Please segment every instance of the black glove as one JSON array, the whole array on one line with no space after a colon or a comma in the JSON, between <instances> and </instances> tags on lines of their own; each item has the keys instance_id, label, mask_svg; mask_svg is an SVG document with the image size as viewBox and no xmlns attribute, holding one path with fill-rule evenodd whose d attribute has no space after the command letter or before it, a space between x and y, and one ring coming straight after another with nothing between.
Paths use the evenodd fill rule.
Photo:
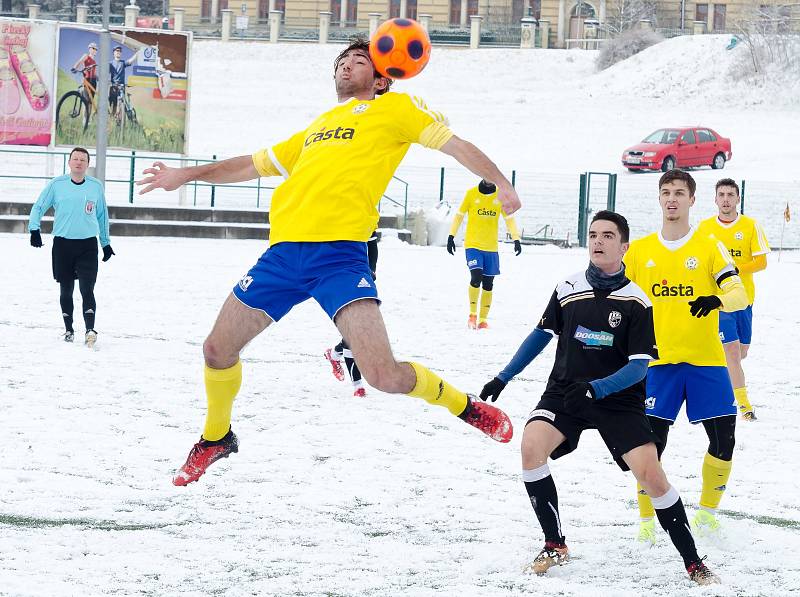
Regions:
<instances>
[{"instance_id":1,"label":"black glove","mask_svg":"<svg viewBox=\"0 0 800 597\"><path fill-rule=\"evenodd\" d=\"M521 244L520 240L515 240L514 243L514 251L516 256L518 256L521 254L522 250Z\"/></svg>"},{"instance_id":2,"label":"black glove","mask_svg":"<svg viewBox=\"0 0 800 597\"><path fill-rule=\"evenodd\" d=\"M722 304L721 299L715 295L710 295L708 296L700 296L693 301L689 301L691 315L700 318L704 317L710 314L714 309L718 309Z\"/></svg>"},{"instance_id":3,"label":"black glove","mask_svg":"<svg viewBox=\"0 0 800 597\"><path fill-rule=\"evenodd\" d=\"M41 237L40 230L32 230L30 234L30 243L32 247L40 248L44 245Z\"/></svg>"},{"instance_id":4,"label":"black glove","mask_svg":"<svg viewBox=\"0 0 800 597\"><path fill-rule=\"evenodd\" d=\"M587 382L577 382L569 386L565 393L564 402L566 407L569 412L576 412L581 410L585 407L591 405L595 400L595 395L591 385Z\"/></svg>"},{"instance_id":5,"label":"black glove","mask_svg":"<svg viewBox=\"0 0 800 597\"><path fill-rule=\"evenodd\" d=\"M115 254L110 244L103 247L102 246L103 256L102 261L105 262L109 260L113 254L114 256Z\"/></svg>"},{"instance_id":6,"label":"black glove","mask_svg":"<svg viewBox=\"0 0 800 597\"><path fill-rule=\"evenodd\" d=\"M456 254L455 253L456 248L453 235L449 235L448 237L447 244L447 251L452 255Z\"/></svg>"},{"instance_id":7,"label":"black glove","mask_svg":"<svg viewBox=\"0 0 800 597\"><path fill-rule=\"evenodd\" d=\"M485 401L489 399L493 402L495 402L507 384L498 378L495 377L482 388L479 397Z\"/></svg>"}]
</instances>

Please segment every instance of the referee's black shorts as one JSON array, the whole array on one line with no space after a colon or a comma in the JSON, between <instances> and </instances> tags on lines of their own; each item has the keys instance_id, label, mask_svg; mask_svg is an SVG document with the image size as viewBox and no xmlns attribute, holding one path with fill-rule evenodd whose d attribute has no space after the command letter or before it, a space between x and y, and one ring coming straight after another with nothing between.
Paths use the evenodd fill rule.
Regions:
<instances>
[{"instance_id":1,"label":"referee's black shorts","mask_svg":"<svg viewBox=\"0 0 800 597\"><path fill-rule=\"evenodd\" d=\"M621 457L634 448L653 442L661 453L661 442L651 428L645 413L644 404L622 399L607 398L588 405L579 412L567 412L563 400L550 397L543 397L529 416L527 423L536 420L545 421L560 431L567 438L551 453L551 458L556 459L573 451L577 448L582 431L589 429L597 429L615 461L624 472L630 469Z\"/></svg>"},{"instance_id":2,"label":"referee's black shorts","mask_svg":"<svg viewBox=\"0 0 800 597\"><path fill-rule=\"evenodd\" d=\"M68 239L57 236L53 238L52 263L54 279L60 283L67 282L77 279L95 282L98 270L98 246L96 237L84 239Z\"/></svg>"}]
</instances>

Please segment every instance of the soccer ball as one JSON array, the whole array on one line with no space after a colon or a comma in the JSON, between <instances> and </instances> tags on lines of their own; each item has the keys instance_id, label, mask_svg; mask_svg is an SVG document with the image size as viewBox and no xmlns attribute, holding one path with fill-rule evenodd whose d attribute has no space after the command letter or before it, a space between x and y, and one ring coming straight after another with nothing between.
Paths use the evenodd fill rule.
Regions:
<instances>
[{"instance_id":1,"label":"soccer ball","mask_svg":"<svg viewBox=\"0 0 800 597\"><path fill-rule=\"evenodd\" d=\"M430 39L424 28L417 22L411 19L401 18L395 18L386 21L378 27L370 40L369 51L373 63L377 71L387 77L394 79L408 79L420 73L428 63L431 51Z\"/></svg>"}]
</instances>

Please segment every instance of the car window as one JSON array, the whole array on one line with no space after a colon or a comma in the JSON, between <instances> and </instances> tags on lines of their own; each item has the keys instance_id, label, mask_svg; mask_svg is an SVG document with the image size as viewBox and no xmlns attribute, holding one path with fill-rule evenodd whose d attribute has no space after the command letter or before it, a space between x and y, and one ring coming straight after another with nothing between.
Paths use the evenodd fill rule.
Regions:
<instances>
[{"instance_id":1,"label":"car window","mask_svg":"<svg viewBox=\"0 0 800 597\"><path fill-rule=\"evenodd\" d=\"M693 144L696 142L695 137L694 131L689 131L685 132L681 137L684 142L688 144Z\"/></svg>"},{"instance_id":2,"label":"car window","mask_svg":"<svg viewBox=\"0 0 800 597\"><path fill-rule=\"evenodd\" d=\"M662 143L671 144L675 142L678 136L678 131L674 130L665 131L665 135Z\"/></svg>"},{"instance_id":3,"label":"car window","mask_svg":"<svg viewBox=\"0 0 800 597\"><path fill-rule=\"evenodd\" d=\"M716 136L709 130L704 129L700 129L698 132L698 137L700 142L713 142L717 140Z\"/></svg>"},{"instance_id":4,"label":"car window","mask_svg":"<svg viewBox=\"0 0 800 597\"><path fill-rule=\"evenodd\" d=\"M678 131L666 129L660 129L648 135L642 142L644 143L667 144L673 143L677 137Z\"/></svg>"}]
</instances>

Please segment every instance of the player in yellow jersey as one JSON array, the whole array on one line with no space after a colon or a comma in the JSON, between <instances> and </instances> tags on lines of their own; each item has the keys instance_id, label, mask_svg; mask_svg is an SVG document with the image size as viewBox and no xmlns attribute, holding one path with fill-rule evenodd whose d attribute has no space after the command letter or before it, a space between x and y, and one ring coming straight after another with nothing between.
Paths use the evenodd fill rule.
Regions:
<instances>
[{"instance_id":1,"label":"player in yellow jersey","mask_svg":"<svg viewBox=\"0 0 800 597\"><path fill-rule=\"evenodd\" d=\"M215 183L239 182L280 174L286 179L273 193L270 215L270 246L225 300L213 329L203 345L208 410L204 432L172 482L181 486L197 480L213 462L238 451L238 441L230 426L232 406L242 380L240 353L251 340L301 302L313 297L331 318L347 342L366 381L380 391L410 395L441 406L499 442L511 441L512 424L503 412L461 392L421 364L396 361L390 347L368 261L366 243L379 221L377 205L395 170L412 142L449 154L479 176L496 183L501 206L509 215L521 207L516 191L491 160L472 144L457 137L422 101L405 94L388 92L391 81L378 73L370 60L368 42L358 39L341 52L334 62L334 78L338 104L289 139L255 153L197 167L170 168L159 162L144 171L147 176L138 182L143 193L159 188L171 191L195 179Z\"/></svg>"},{"instance_id":2,"label":"player in yellow jersey","mask_svg":"<svg viewBox=\"0 0 800 597\"><path fill-rule=\"evenodd\" d=\"M468 190L453 220L447 242L447 249L451 256L455 254L455 237L465 216L468 218L464 244L467 264L470 271L470 280L468 291L470 310L467 326L472 329L488 329L487 317L491 306L494 276L499 275L498 234L499 216L503 217L507 228L514 242L514 251L517 256L522 252L520 237L514 218L505 213L497 197L497 189L495 185L483 179L478 186ZM480 302L480 318L478 321L478 306Z\"/></svg>"},{"instance_id":3,"label":"player in yellow jersey","mask_svg":"<svg viewBox=\"0 0 800 597\"><path fill-rule=\"evenodd\" d=\"M709 438L709 446L702 465L702 489L699 509L693 521L696 531L702 535L720 528L714 514L724 493L731 469L735 439L736 409L731 383L726 367L725 354L718 333L719 310L736 311L747 306L747 295L728 252L718 240L700 233L690 225L689 212L695 201L696 182L687 172L671 169L659 179L659 200L662 211L662 230L632 242L625 258L627 276L645 291L652 302L658 358L650 362L647 375L645 407L653 430L661 440L661 450L666 446L668 431L685 401L687 417L692 424L702 423ZM640 541L655 542L654 511L652 501L639 485Z\"/></svg>"},{"instance_id":4,"label":"player in yellow jersey","mask_svg":"<svg viewBox=\"0 0 800 597\"><path fill-rule=\"evenodd\" d=\"M720 312L719 332L725 351L728 368L739 412L744 420L756 421L755 411L748 398L744 372L742 366L742 361L747 355L752 336L752 306L755 298L754 273L763 270L767 267L767 255L770 249L766 236L757 221L738 212L740 193L738 184L730 178L725 178L718 181L715 188L715 202L718 208L718 215L700 222L699 231L705 234L711 234L721 241L728 250L737 268L748 295L748 304L746 308L732 313Z\"/></svg>"}]
</instances>

